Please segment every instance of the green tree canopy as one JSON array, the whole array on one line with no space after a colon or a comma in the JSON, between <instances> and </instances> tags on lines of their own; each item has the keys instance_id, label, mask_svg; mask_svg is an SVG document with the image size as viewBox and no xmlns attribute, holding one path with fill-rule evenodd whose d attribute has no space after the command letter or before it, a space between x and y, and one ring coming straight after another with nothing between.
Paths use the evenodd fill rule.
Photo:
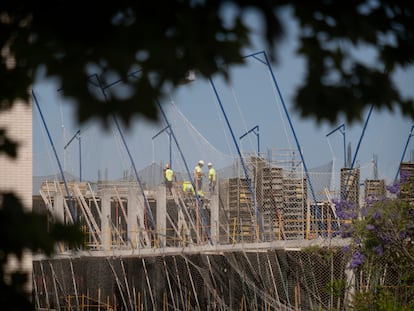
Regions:
<instances>
[{"instance_id":1,"label":"green tree canopy","mask_svg":"<svg viewBox=\"0 0 414 311\"><path fill-rule=\"evenodd\" d=\"M365 107L373 105L378 108L400 109L403 114L414 117L413 99L403 98L391 79L393 73L412 64L414 55L414 5L409 1L316 1L308 2L296 1L236 0L232 1L118 1L104 2L76 1L44 1L40 3L31 1L3 1L0 14L2 60L0 69L3 88L1 106L5 110L17 97L29 99L28 89L33 82L33 76L43 68L47 77L58 77L63 96L75 99L80 122L96 117L105 120L114 112L127 124L136 113L155 120L159 116L155 99L162 97L165 88L179 86L189 69L195 70L199 76L208 77L215 74L227 75L223 63L229 65L243 63L243 53L251 44L251 30L242 16L253 8L263 19L264 38L273 61L277 61L277 45L286 27L279 15L287 7L292 8L294 17L301 27L298 52L305 60L305 79L295 95L294 104L303 116L313 116L319 121L326 120L334 122L341 112L351 121L359 119ZM129 88L121 94L113 94L105 101L91 88L90 79L95 73L99 78L99 84L106 85L115 78L124 79ZM364 63L355 56L357 49L373 49L376 53L375 58L370 64ZM6 66L6 58L14 59L14 66ZM133 78L128 79L128 73L137 71ZM226 14L231 10L234 14Z\"/></svg>"}]
</instances>

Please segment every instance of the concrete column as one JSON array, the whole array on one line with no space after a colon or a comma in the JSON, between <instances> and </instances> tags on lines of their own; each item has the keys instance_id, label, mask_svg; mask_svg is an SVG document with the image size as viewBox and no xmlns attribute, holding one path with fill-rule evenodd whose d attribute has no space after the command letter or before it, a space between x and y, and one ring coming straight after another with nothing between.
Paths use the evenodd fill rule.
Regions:
<instances>
[{"instance_id":1,"label":"concrete column","mask_svg":"<svg viewBox=\"0 0 414 311\"><path fill-rule=\"evenodd\" d=\"M112 243L111 238L111 228L110 224L111 214L111 195L108 193L104 193L101 198L101 233L102 249L105 250L110 250L111 248Z\"/></svg>"},{"instance_id":2,"label":"concrete column","mask_svg":"<svg viewBox=\"0 0 414 311\"><path fill-rule=\"evenodd\" d=\"M166 224L167 226L166 217L166 207L167 203L166 198L166 188L163 184L158 188L157 193L156 214L156 229L158 237L158 240L160 244L159 247L165 247L166 243Z\"/></svg>"},{"instance_id":3,"label":"concrete column","mask_svg":"<svg viewBox=\"0 0 414 311\"><path fill-rule=\"evenodd\" d=\"M63 194L61 193L56 193L54 197L53 210L54 216L53 214L54 219L55 219L63 223L64 221L64 201Z\"/></svg>"},{"instance_id":4,"label":"concrete column","mask_svg":"<svg viewBox=\"0 0 414 311\"><path fill-rule=\"evenodd\" d=\"M53 198L53 219L54 219L59 222L64 223L64 198L62 193L60 193L56 192ZM66 247L64 243L59 243L57 246L57 251L60 252L64 252Z\"/></svg>"},{"instance_id":5,"label":"concrete column","mask_svg":"<svg viewBox=\"0 0 414 311\"><path fill-rule=\"evenodd\" d=\"M138 219L138 214L139 202L138 195L136 189L131 187L128 191L128 198L127 221L127 225L128 237L132 244L132 248L137 248L138 244L138 237L139 235L137 219Z\"/></svg>"},{"instance_id":6,"label":"concrete column","mask_svg":"<svg viewBox=\"0 0 414 311\"><path fill-rule=\"evenodd\" d=\"M217 244L219 241L219 204L218 193L212 193L210 199L210 224L211 228L210 232L211 234L211 238L214 244Z\"/></svg>"}]
</instances>

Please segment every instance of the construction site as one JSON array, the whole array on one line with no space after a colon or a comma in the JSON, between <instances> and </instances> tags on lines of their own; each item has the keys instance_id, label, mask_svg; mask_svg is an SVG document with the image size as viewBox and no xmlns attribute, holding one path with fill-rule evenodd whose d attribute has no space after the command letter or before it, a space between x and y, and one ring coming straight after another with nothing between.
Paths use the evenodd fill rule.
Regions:
<instances>
[{"instance_id":1,"label":"construction site","mask_svg":"<svg viewBox=\"0 0 414 311\"><path fill-rule=\"evenodd\" d=\"M260 151L259 124L248 130L237 141L214 82L209 82L225 121L224 125L210 127L229 133L237 153L230 155L220 152L200 134L171 101L170 105L159 106L163 128L151 134L153 155L163 155L163 160L155 161L138 171L135 158L150 154L151 148L143 142L135 143L140 148L134 154L114 116L116 146L123 151L123 158L110 164L127 163L122 178L110 178L99 170L96 181L82 179L81 130L62 146L65 151L73 140L79 142L78 175L74 176L63 170L60 159L55 151L59 174L37 177L33 180L33 209L46 213L51 221L79 224L83 230L84 242L81 248L73 249L63 244L59 245L53 257L33 255L33 300L37 310L207 310L280 310L285 311L344 310L352 299L355 288L368 288L368 279L356 276L343 249L351 242L340 236L340 228L347 222L336 214L336 202L345 200L357 208L364 206L366 199L377 200L387 196L385 180L378 177L376 164L362 165L355 160L372 108L368 115L355 154L345 153L345 126L341 125L326 136L338 131L343 135L344 164L338 168L334 160L324 165L309 169L269 63L267 77L279 94L277 102L285 113L295 144L287 143L289 148ZM201 187L197 184L191 164L195 158L213 162L217 173L217 185L213 190L209 185L206 169ZM95 165L101 155L114 153L114 146L108 152L99 149L102 144L93 139L82 146L92 149L88 167ZM239 141L248 134L256 134L257 152L246 153ZM164 181L164 163L168 163L175 170L171 194ZM50 145L54 146L39 100L34 97ZM398 169L408 170L414 176L414 161L403 162L405 151ZM271 135L288 132L281 128L270 130ZM392 276L383 280L384 287L394 283ZM163 138L162 149L153 143ZM286 126L281 122L272 122L274 126ZM251 56L256 60L262 55L258 53ZM284 144L278 135L278 145ZM261 102L263 117L265 103ZM267 63L261 59L260 66Z\"/></svg>"},{"instance_id":2,"label":"construction site","mask_svg":"<svg viewBox=\"0 0 414 311\"><path fill-rule=\"evenodd\" d=\"M201 195L183 190L183 181L175 181L171 195L163 183L142 192L137 182L127 179L115 182L103 180L95 184L84 182L42 182L39 196L34 198L34 208L43 208L55 219L72 222L74 215L83 228L85 241L83 249L72 250L61 244L56 257L35 259L33 276L36 307L40 310L46 309L65 310L309 310L340 309L347 298L347 290L337 296L325 290L328 283L340 279L354 282L341 249L349 242L335 234L342 222L336 217L334 203L328 200L313 202L303 172L290 170L259 158L251 157L246 164L253 177L250 181L242 177L220 178L216 192L209 192L207 184L200 191ZM386 195L384 180L365 180L365 194L360 194L359 170L355 169L350 176L348 169L341 169L341 187L347 190L347 199L359 204L360 198L369 195L379 197ZM328 261L323 260L323 251L311 251L315 246L332 249L332 255ZM162 167L156 166L147 169L162 173ZM413 171L414 164L405 164Z\"/></svg>"}]
</instances>

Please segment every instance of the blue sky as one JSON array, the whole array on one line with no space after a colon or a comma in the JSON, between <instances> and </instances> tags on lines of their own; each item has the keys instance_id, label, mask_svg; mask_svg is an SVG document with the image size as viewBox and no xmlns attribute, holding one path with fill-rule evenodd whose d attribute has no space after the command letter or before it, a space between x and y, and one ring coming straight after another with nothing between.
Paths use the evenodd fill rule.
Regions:
<instances>
[{"instance_id":1,"label":"blue sky","mask_svg":"<svg viewBox=\"0 0 414 311\"><path fill-rule=\"evenodd\" d=\"M276 149L296 149L296 144L279 96L266 66L250 57L245 67L231 67L232 82L230 86L216 76L213 80L233 133L243 153L254 153L257 149L257 137L259 137L261 152ZM80 126L76 123L71 105L60 98L55 83L43 80L35 83L34 90L63 168L74 175L79 175L79 144L82 149L82 174L84 179L96 180L98 170L107 171L109 179L121 177L124 170L130 169L131 165L119 133L114 125L108 132L104 132L99 125L93 123ZM199 159L215 162L216 166L225 165L227 157L237 157L237 152L224 116L220 109L217 98L209 82L198 77L193 83L182 86L162 102L181 149L191 170ZM362 122L347 124L340 118L336 124L316 124L313 119L301 119L293 109L292 98L303 77L303 60L294 55L295 42L292 38L298 29L290 22L286 39L278 50L279 62L271 66L302 151L308 169L333 161L338 170L343 164L343 135L338 131L326 138L327 134L341 124L345 124L345 135L347 143L351 143L353 156L360 140L368 110L364 114ZM368 167L367 174L371 174L373 154L378 155L378 178L385 178L389 183L394 178L411 128L414 123L411 119L403 117L400 112L379 111L373 110L361 142L356 160L361 167ZM138 117L130 130L122 129L123 134L138 171L152 162L164 163L169 161L169 137L167 131L151 139L167 125L162 122L154 124ZM36 106L33 106L33 175L38 176L56 173L59 169ZM412 66L407 72L400 71L395 77L396 83L404 95L414 97L414 70ZM264 50L265 45L254 36L254 45L245 55ZM246 17L256 31L260 31L260 25L255 14ZM79 129L81 133L81 144L75 138L67 148L63 148ZM238 138L256 126L260 128L258 136L253 132L247 135L242 140ZM180 162L179 150L174 146L173 165ZM409 160L414 141L410 141L404 160Z\"/></svg>"}]
</instances>

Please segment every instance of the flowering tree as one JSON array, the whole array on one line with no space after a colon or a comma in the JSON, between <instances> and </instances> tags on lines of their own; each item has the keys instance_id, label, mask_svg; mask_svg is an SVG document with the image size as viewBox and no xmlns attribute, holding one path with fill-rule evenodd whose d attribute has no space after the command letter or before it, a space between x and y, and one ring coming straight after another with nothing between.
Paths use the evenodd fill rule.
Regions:
<instances>
[{"instance_id":1,"label":"flowering tree","mask_svg":"<svg viewBox=\"0 0 414 311\"><path fill-rule=\"evenodd\" d=\"M357 310L414 310L414 207L413 194L414 176L410 176L407 171L401 171L399 181L387 187L388 196L381 198L370 198L362 208L358 208L346 202L336 202L338 216L346 222L340 228L342 237L351 238L351 243L346 250L350 257L348 268L354 272L355 277L351 286L354 294L352 301L352 309Z\"/></svg>"}]
</instances>

